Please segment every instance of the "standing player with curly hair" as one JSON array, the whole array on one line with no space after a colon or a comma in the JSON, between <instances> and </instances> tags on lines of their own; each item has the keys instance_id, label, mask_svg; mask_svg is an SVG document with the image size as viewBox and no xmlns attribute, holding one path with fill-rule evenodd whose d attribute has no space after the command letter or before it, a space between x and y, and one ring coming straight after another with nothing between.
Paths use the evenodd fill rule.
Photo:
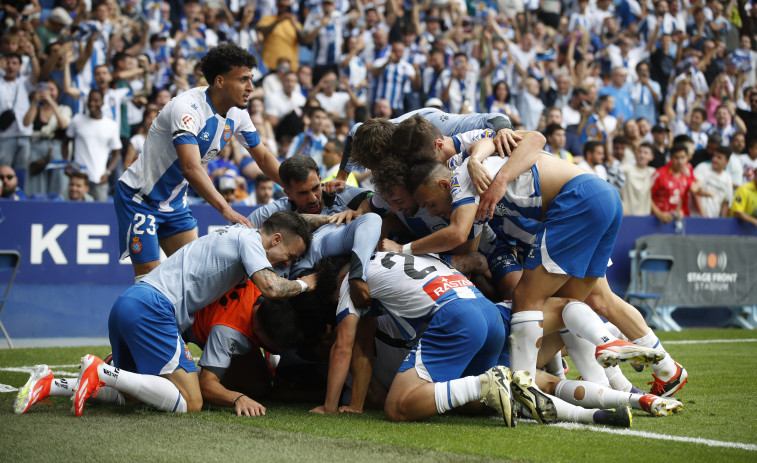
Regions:
<instances>
[{"instance_id":1,"label":"standing player with curly hair","mask_svg":"<svg viewBox=\"0 0 757 463\"><path fill-rule=\"evenodd\" d=\"M120 258L131 257L137 282L159 264L159 246L169 256L186 244L198 238L196 221L187 205L186 192L189 185L230 222L253 226L244 216L234 211L215 188L204 167L234 136L247 150L268 176L278 182L278 162L273 154L263 145L246 109L253 87L251 70L258 65L255 57L235 44L223 44L210 50L201 61L202 72L210 86L191 89L172 99L155 119L147 136L142 154L120 178L114 196L114 200L119 226Z\"/></svg>"}]
</instances>

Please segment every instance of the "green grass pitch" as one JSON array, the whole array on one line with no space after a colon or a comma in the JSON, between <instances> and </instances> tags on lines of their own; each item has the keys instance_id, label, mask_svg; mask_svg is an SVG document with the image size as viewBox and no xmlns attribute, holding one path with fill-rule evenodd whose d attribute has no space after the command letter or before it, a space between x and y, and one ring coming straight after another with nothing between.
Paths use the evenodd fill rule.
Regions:
<instances>
[{"instance_id":1,"label":"green grass pitch","mask_svg":"<svg viewBox=\"0 0 757 463\"><path fill-rule=\"evenodd\" d=\"M263 401L269 412L261 418L236 417L229 408L207 407L201 413L176 415L153 411L146 407L124 408L88 404L81 419L72 416L70 399L52 398L49 404L38 404L22 417L11 412L16 392L0 393L0 462L45 461L178 461L185 462L226 461L303 461L348 462L377 461L481 461L494 460L551 462L710 462L757 461L757 342L671 343L665 348L689 370L690 382L675 396L685 404L682 414L657 419L635 410L631 436L593 431L599 427L572 429L523 421L514 429L504 428L499 420L481 417L444 416L417 423L389 423L380 411L370 411L362 415L320 416L307 413L315 404L287 404ZM0 384L21 387L29 374L7 370L46 362L52 365L77 364L83 354L107 355L109 346L97 347L0 350ZM729 339L757 339L757 332L741 330L691 330L678 333L660 333L664 341ZM749 444L747 449L709 446L702 443L674 441L666 436L707 439L729 443ZM624 365L624 372L637 387L644 388L651 377L649 370L639 374ZM572 368L567 377L574 380L578 373ZM73 374L78 368L67 369Z\"/></svg>"}]
</instances>

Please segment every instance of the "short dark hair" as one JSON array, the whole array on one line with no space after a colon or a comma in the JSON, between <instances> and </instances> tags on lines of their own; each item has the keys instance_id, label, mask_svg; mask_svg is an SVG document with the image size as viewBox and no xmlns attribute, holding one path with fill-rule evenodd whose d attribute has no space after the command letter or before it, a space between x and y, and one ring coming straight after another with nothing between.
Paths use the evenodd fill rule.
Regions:
<instances>
[{"instance_id":1,"label":"short dark hair","mask_svg":"<svg viewBox=\"0 0 757 463\"><path fill-rule=\"evenodd\" d=\"M672 147L670 153L671 158L675 152L684 151L688 157L688 149L684 143L674 143Z\"/></svg>"},{"instance_id":2,"label":"short dark hair","mask_svg":"<svg viewBox=\"0 0 757 463\"><path fill-rule=\"evenodd\" d=\"M585 143L583 149L583 153L585 154L590 152L593 153L596 149L597 147L602 146L603 146L603 143L599 141L595 140L590 140Z\"/></svg>"},{"instance_id":3,"label":"short dark hair","mask_svg":"<svg viewBox=\"0 0 757 463\"><path fill-rule=\"evenodd\" d=\"M288 188L292 182L301 182L307 179L311 171L318 173L319 169L317 164L311 157L299 154L288 158L281 163L279 169L279 176L285 188Z\"/></svg>"},{"instance_id":4,"label":"short dark hair","mask_svg":"<svg viewBox=\"0 0 757 463\"><path fill-rule=\"evenodd\" d=\"M303 336L299 326L299 319L297 311L288 299L283 299L265 298L261 303L256 313L260 328L274 343L276 348L287 349L295 346L302 340Z\"/></svg>"},{"instance_id":5,"label":"short dark hair","mask_svg":"<svg viewBox=\"0 0 757 463\"><path fill-rule=\"evenodd\" d=\"M649 149L654 153L654 145L648 142L643 142L638 145L637 149L640 148L644 147Z\"/></svg>"},{"instance_id":6,"label":"short dark hair","mask_svg":"<svg viewBox=\"0 0 757 463\"><path fill-rule=\"evenodd\" d=\"M319 261L315 268L317 273L316 288L316 292L320 299L325 302L329 302L331 296L338 289L336 279L341 269L351 261L350 256L346 255L325 257Z\"/></svg>"},{"instance_id":7,"label":"short dark hair","mask_svg":"<svg viewBox=\"0 0 757 463\"><path fill-rule=\"evenodd\" d=\"M259 230L267 234L281 233L290 237L299 236L303 241L306 247L309 247L311 240L311 235L309 231L307 223L301 215L292 211L285 210L283 211L278 211L273 214L267 219L263 223Z\"/></svg>"},{"instance_id":8,"label":"short dark hair","mask_svg":"<svg viewBox=\"0 0 757 463\"><path fill-rule=\"evenodd\" d=\"M434 141L444 137L438 128L422 117L417 114L399 123L392 136L389 152L391 155L403 160L410 165L429 160L435 160L434 147Z\"/></svg>"},{"instance_id":9,"label":"short dark hair","mask_svg":"<svg viewBox=\"0 0 757 463\"><path fill-rule=\"evenodd\" d=\"M673 138L673 145L683 143L694 143L694 140L689 136L685 134L681 134L676 136Z\"/></svg>"},{"instance_id":10,"label":"short dark hair","mask_svg":"<svg viewBox=\"0 0 757 463\"><path fill-rule=\"evenodd\" d=\"M695 113L700 113L700 114L705 122L707 119L707 113L705 109L701 107L697 107L692 110L692 114Z\"/></svg>"},{"instance_id":11,"label":"short dark hair","mask_svg":"<svg viewBox=\"0 0 757 463\"><path fill-rule=\"evenodd\" d=\"M256 185L259 183L269 182L273 181L271 178L266 175L262 173L260 173L255 177L255 181L254 179Z\"/></svg>"},{"instance_id":12,"label":"short dark hair","mask_svg":"<svg viewBox=\"0 0 757 463\"><path fill-rule=\"evenodd\" d=\"M425 184L436 174L441 173L442 169L445 169L449 173L449 169L444 165L434 161L426 161L413 165L410 169L406 177L405 186L410 193L414 194L420 185Z\"/></svg>"},{"instance_id":13,"label":"short dark hair","mask_svg":"<svg viewBox=\"0 0 757 463\"><path fill-rule=\"evenodd\" d=\"M626 144L628 143L626 137L622 135L618 135L613 138L613 144Z\"/></svg>"},{"instance_id":14,"label":"short dark hair","mask_svg":"<svg viewBox=\"0 0 757 463\"><path fill-rule=\"evenodd\" d=\"M548 125L545 130L545 136L549 137L553 135L557 130L566 130L559 124L557 124L553 123Z\"/></svg>"},{"instance_id":15,"label":"short dark hair","mask_svg":"<svg viewBox=\"0 0 757 463\"><path fill-rule=\"evenodd\" d=\"M201 60L200 65L204 76L209 86L213 86L217 76L225 74L229 72L235 67L246 67L252 69L257 67L257 60L254 55L242 48L232 43L225 43L212 48Z\"/></svg>"},{"instance_id":16,"label":"short dark hair","mask_svg":"<svg viewBox=\"0 0 757 463\"><path fill-rule=\"evenodd\" d=\"M371 169L376 167L380 164L384 154L388 152L395 126L394 124L385 119L377 118L368 119L368 120L359 127L355 133L353 138L351 150L351 160L355 163L364 167Z\"/></svg>"},{"instance_id":17,"label":"short dark hair","mask_svg":"<svg viewBox=\"0 0 757 463\"><path fill-rule=\"evenodd\" d=\"M729 147L720 145L722 146L717 146L716 152L717 152L726 156L726 159L730 159L731 153L731 151Z\"/></svg>"}]
</instances>

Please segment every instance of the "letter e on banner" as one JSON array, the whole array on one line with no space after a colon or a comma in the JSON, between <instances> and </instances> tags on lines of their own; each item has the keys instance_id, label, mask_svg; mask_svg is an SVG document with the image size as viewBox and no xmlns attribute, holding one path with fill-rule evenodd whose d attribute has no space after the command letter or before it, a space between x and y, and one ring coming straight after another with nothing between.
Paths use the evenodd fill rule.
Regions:
<instances>
[{"instance_id":1,"label":"letter e on banner","mask_svg":"<svg viewBox=\"0 0 757 463\"><path fill-rule=\"evenodd\" d=\"M103 241L99 238L92 238L102 236L106 237L110 235L110 225L78 225L77 230L77 264L84 265L90 264L95 265L107 265L109 262L109 255L105 252L96 253L91 251L103 249Z\"/></svg>"}]
</instances>

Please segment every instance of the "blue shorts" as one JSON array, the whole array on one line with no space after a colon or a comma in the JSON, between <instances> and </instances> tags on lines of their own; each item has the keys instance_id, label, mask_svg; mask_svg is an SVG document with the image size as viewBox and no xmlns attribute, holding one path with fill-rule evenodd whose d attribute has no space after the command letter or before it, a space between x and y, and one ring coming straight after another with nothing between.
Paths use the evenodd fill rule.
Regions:
<instances>
[{"instance_id":1,"label":"blue shorts","mask_svg":"<svg viewBox=\"0 0 757 463\"><path fill-rule=\"evenodd\" d=\"M522 266L518 261L512 246L508 243L498 239L496 242L494 250L487 255L488 266L492 276L492 281L496 284L509 273L523 270Z\"/></svg>"},{"instance_id":2,"label":"blue shorts","mask_svg":"<svg viewBox=\"0 0 757 463\"><path fill-rule=\"evenodd\" d=\"M579 278L605 276L607 266L622 221L623 209L619 194L611 185L594 174L582 174L567 182L548 208L541 232L525 260L524 267L532 270L542 264L549 273L564 274Z\"/></svg>"},{"instance_id":3,"label":"blue shorts","mask_svg":"<svg viewBox=\"0 0 757 463\"><path fill-rule=\"evenodd\" d=\"M157 204L140 194L141 200L135 200L135 191L119 181L114 192L114 202L118 223L120 260L130 256L133 263L142 263L154 261L160 259L159 239L197 228L197 223L185 201L180 203L181 207L174 209L169 212L160 211Z\"/></svg>"},{"instance_id":4,"label":"blue shorts","mask_svg":"<svg viewBox=\"0 0 757 463\"><path fill-rule=\"evenodd\" d=\"M125 291L116 301L111 311L108 321L109 337L113 355L114 366L125 370L150 375L160 375L173 373L177 368L182 368L188 372L196 372L197 368L190 352L180 335L176 323L173 304L159 291L146 283L138 283Z\"/></svg>"},{"instance_id":5,"label":"blue shorts","mask_svg":"<svg viewBox=\"0 0 757 463\"><path fill-rule=\"evenodd\" d=\"M426 330L399 368L399 373L414 367L420 377L430 382L442 382L467 376L481 374L498 363L506 344L505 330L502 316L496 306L484 297L473 299L457 299L446 304L434 314Z\"/></svg>"}]
</instances>

